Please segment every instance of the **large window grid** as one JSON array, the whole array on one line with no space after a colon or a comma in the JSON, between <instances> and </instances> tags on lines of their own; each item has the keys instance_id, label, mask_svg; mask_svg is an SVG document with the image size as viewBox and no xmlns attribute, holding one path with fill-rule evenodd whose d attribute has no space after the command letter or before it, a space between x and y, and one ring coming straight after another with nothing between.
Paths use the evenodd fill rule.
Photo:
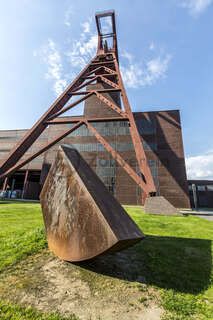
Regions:
<instances>
[{"instance_id":1,"label":"large window grid","mask_svg":"<svg viewBox=\"0 0 213 320\"><path fill-rule=\"evenodd\" d=\"M158 161L156 160L148 160L148 162L151 172L153 179L158 193L159 184L158 169ZM139 175L140 173L140 171L138 165L136 165L136 171Z\"/></svg>"},{"instance_id":2,"label":"large window grid","mask_svg":"<svg viewBox=\"0 0 213 320\"><path fill-rule=\"evenodd\" d=\"M129 126L129 125L127 121L111 121L107 122L102 122L96 123L98 122L93 122L91 123L97 130L101 135L106 136L128 135L130 135ZM69 135L70 137L79 136L93 136L93 134L89 131L85 125L82 126ZM67 124L68 127L70 128L75 125L73 124Z\"/></svg>"},{"instance_id":3,"label":"large window grid","mask_svg":"<svg viewBox=\"0 0 213 320\"><path fill-rule=\"evenodd\" d=\"M109 159L99 158L97 156L96 163L96 172L99 177L105 185L109 191L113 194L115 194L115 189L116 171L116 162L114 159L110 158Z\"/></svg>"},{"instance_id":4,"label":"large window grid","mask_svg":"<svg viewBox=\"0 0 213 320\"><path fill-rule=\"evenodd\" d=\"M98 132L104 136L125 135L130 135L129 125L128 121L111 121L107 122L94 122L90 123L98 130ZM136 124L140 135L146 135L155 134L156 132L156 124L154 120L145 119L141 118L143 119L136 119ZM72 133L71 132L70 136L92 136L92 134L87 128L85 125L83 125ZM67 124L67 127L70 128L75 125L73 124Z\"/></svg>"},{"instance_id":5,"label":"large window grid","mask_svg":"<svg viewBox=\"0 0 213 320\"><path fill-rule=\"evenodd\" d=\"M80 152L101 152L106 151L103 145L99 143L74 143L70 145L76 149ZM131 141L130 143L124 142L109 142L113 149L118 150L116 151L121 152L134 151L134 147ZM144 148L144 149L148 151L155 150L157 149L157 147L156 143L151 143L143 142Z\"/></svg>"},{"instance_id":6,"label":"large window grid","mask_svg":"<svg viewBox=\"0 0 213 320\"><path fill-rule=\"evenodd\" d=\"M153 178L158 178L158 171L157 160L148 160L148 165L149 163L150 168Z\"/></svg>"}]
</instances>

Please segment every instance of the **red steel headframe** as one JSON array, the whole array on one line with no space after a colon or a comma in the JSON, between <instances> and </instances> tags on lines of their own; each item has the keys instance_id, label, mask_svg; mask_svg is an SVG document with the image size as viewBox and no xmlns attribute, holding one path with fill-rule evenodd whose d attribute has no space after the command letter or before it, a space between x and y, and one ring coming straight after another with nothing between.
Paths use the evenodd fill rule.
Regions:
<instances>
[{"instance_id":1,"label":"red steel headframe","mask_svg":"<svg viewBox=\"0 0 213 320\"><path fill-rule=\"evenodd\" d=\"M82 125L86 125L96 138L137 184L143 191L144 198L148 196L152 196L156 194L156 190L150 168L144 151L142 138L139 134L131 109L122 79L119 67L117 44L117 39L114 10L96 14L96 22L98 34L98 46L96 55L57 99L47 111L26 134L15 147L11 152L0 168L0 180L4 179L50 148L59 141ZM91 123L94 122L106 122L108 121L128 121L131 136L138 164L140 171L140 175L133 170L118 152L117 153ZM117 117L88 118L84 116L71 118L71 120L65 120L59 117L59 116L93 95L97 95L95 96L117 113ZM22 162L21 158L46 128L50 125L62 124L63 123L71 123L76 124L71 128ZM123 109L107 98L103 93L111 93L114 92L119 92L123 103ZM107 84L107 89L81 90L89 85L97 82ZM67 103L72 97L78 95L82 97L67 105Z\"/></svg>"}]
</instances>

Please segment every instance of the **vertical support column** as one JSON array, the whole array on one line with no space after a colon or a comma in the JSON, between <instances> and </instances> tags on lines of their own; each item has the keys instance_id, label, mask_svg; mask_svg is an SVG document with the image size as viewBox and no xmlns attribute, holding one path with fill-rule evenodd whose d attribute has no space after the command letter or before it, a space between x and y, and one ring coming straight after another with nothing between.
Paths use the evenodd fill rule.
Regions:
<instances>
[{"instance_id":1,"label":"vertical support column","mask_svg":"<svg viewBox=\"0 0 213 320\"><path fill-rule=\"evenodd\" d=\"M13 190L14 190L15 183L15 179L13 177L12 182L12 184L10 193L9 198L11 198Z\"/></svg>"},{"instance_id":2,"label":"vertical support column","mask_svg":"<svg viewBox=\"0 0 213 320\"><path fill-rule=\"evenodd\" d=\"M8 181L8 177L7 176L4 180L3 187L3 191L6 191Z\"/></svg>"},{"instance_id":3,"label":"vertical support column","mask_svg":"<svg viewBox=\"0 0 213 320\"><path fill-rule=\"evenodd\" d=\"M198 205L197 192L196 185L194 184L192 184L192 189L193 195L194 207L196 211L198 209Z\"/></svg>"},{"instance_id":4,"label":"vertical support column","mask_svg":"<svg viewBox=\"0 0 213 320\"><path fill-rule=\"evenodd\" d=\"M144 205L146 200L147 196L143 191L142 193L142 205Z\"/></svg>"},{"instance_id":5,"label":"vertical support column","mask_svg":"<svg viewBox=\"0 0 213 320\"><path fill-rule=\"evenodd\" d=\"M115 53L114 55L115 69L118 75L118 83L121 89L121 95L124 106L125 111L128 116L130 125L130 132L135 151L136 157L140 170L141 174L143 174L145 180L145 184L146 186L143 190L143 196L142 201L143 201L151 194L155 194L156 190L153 178L149 166L143 146L142 141L137 128L131 109L126 93L121 75L117 59L116 58Z\"/></svg>"},{"instance_id":6,"label":"vertical support column","mask_svg":"<svg viewBox=\"0 0 213 320\"><path fill-rule=\"evenodd\" d=\"M22 198L23 200L24 196L26 189L25 191L26 187L27 181L29 173L29 170L26 170L24 182L22 193Z\"/></svg>"}]
</instances>

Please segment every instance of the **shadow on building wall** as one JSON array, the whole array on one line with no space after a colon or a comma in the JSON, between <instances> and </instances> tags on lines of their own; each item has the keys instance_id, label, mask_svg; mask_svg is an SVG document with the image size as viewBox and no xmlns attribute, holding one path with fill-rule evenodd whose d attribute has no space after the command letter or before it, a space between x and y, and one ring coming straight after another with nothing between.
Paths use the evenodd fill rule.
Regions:
<instances>
[{"instance_id":1,"label":"shadow on building wall","mask_svg":"<svg viewBox=\"0 0 213 320\"><path fill-rule=\"evenodd\" d=\"M160 194L166 197L169 201L172 200L172 203L177 207L190 207L188 188L185 165L183 145L181 127L180 123L179 112L175 111L176 112L168 111L169 112L163 111L165 112L150 113L150 119L155 122L156 130L156 136L157 148L152 150L156 157L159 162L158 168L159 188ZM143 138L147 144L149 141L149 136L143 134ZM163 126L160 120L160 118L164 121ZM177 196L177 201L174 200Z\"/></svg>"}]
</instances>

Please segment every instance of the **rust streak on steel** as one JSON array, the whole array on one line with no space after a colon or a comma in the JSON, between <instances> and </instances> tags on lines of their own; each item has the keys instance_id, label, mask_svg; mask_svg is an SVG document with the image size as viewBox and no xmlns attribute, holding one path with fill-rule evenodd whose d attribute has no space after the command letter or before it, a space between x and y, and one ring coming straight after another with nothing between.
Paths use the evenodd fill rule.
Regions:
<instances>
[{"instance_id":1,"label":"rust streak on steel","mask_svg":"<svg viewBox=\"0 0 213 320\"><path fill-rule=\"evenodd\" d=\"M117 72L116 71L111 69L107 67L104 67L105 71L109 72L109 74L116 75L117 75Z\"/></svg>"},{"instance_id":2,"label":"rust streak on steel","mask_svg":"<svg viewBox=\"0 0 213 320\"><path fill-rule=\"evenodd\" d=\"M96 96L103 102L109 106L107 107L109 107L113 110L115 111L120 115L124 117L125 117L128 115L123 111L111 101L97 91L95 91Z\"/></svg>"},{"instance_id":3,"label":"rust streak on steel","mask_svg":"<svg viewBox=\"0 0 213 320\"><path fill-rule=\"evenodd\" d=\"M120 89L119 86L112 81L111 81L103 76L99 76L100 79L104 82L112 87L117 88L115 89Z\"/></svg>"}]
</instances>

